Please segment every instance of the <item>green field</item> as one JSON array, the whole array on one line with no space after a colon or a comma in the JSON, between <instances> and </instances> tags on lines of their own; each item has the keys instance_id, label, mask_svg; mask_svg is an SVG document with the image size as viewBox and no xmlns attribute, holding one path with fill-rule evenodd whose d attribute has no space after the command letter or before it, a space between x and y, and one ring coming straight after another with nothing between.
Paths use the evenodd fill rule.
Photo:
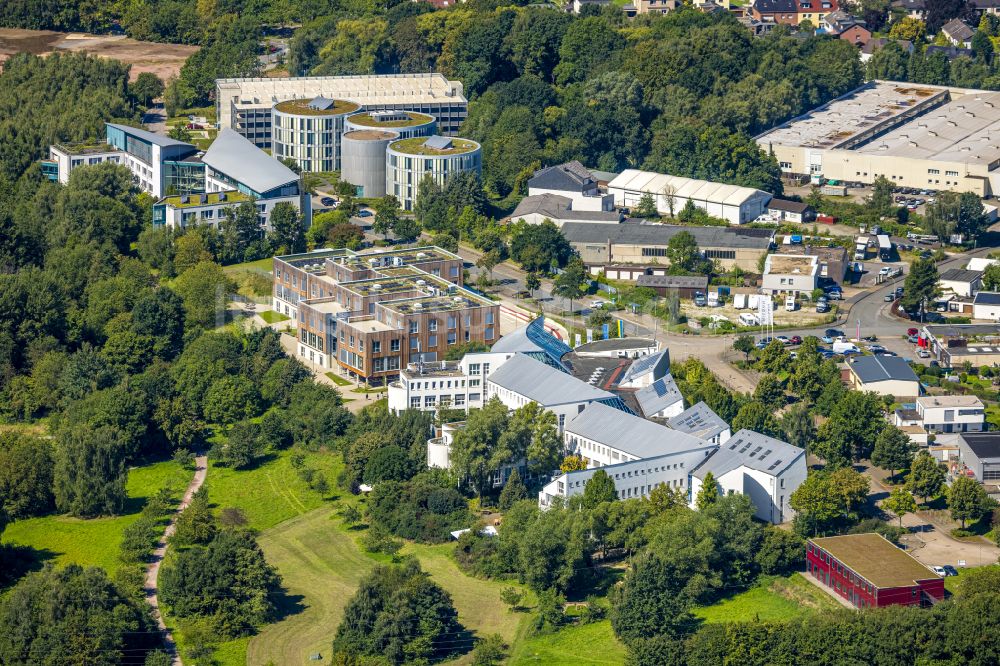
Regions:
<instances>
[{"instance_id":1,"label":"green field","mask_svg":"<svg viewBox=\"0 0 1000 666\"><path fill-rule=\"evenodd\" d=\"M530 664L544 664L548 666L572 666L578 664L594 664L621 665L625 658L625 648L614 635L609 620L604 620L596 623L570 626L552 634L531 637L514 644L510 650L508 662L511 666Z\"/></svg>"},{"instance_id":2,"label":"green field","mask_svg":"<svg viewBox=\"0 0 1000 666\"><path fill-rule=\"evenodd\" d=\"M273 267L273 258L269 257L263 259L225 266L224 265L223 270L228 273L239 272L243 270L250 270L261 271L271 274Z\"/></svg>"},{"instance_id":3,"label":"green field","mask_svg":"<svg viewBox=\"0 0 1000 666\"><path fill-rule=\"evenodd\" d=\"M342 387L348 386L352 386L354 384L346 379L333 372L326 372L325 375L327 377L335 384Z\"/></svg>"},{"instance_id":4,"label":"green field","mask_svg":"<svg viewBox=\"0 0 1000 666\"><path fill-rule=\"evenodd\" d=\"M757 586L708 606L695 608L693 614L708 623L750 621L756 620L769 621L785 621L814 611L833 610L841 607L836 601L804 579L802 574L797 573L787 578L765 579Z\"/></svg>"},{"instance_id":5,"label":"green field","mask_svg":"<svg viewBox=\"0 0 1000 666\"><path fill-rule=\"evenodd\" d=\"M279 323L290 319L290 317L271 310L269 310L258 313L263 320L269 324Z\"/></svg>"},{"instance_id":6,"label":"green field","mask_svg":"<svg viewBox=\"0 0 1000 666\"><path fill-rule=\"evenodd\" d=\"M262 531L324 505L324 499L300 478L290 463L291 451L287 450L273 455L270 459L252 469L238 471L210 464L205 484L212 505L218 508L236 507L243 510L251 528ZM323 472L331 488L335 485L336 476L341 464L339 456L322 452L306 454L305 466ZM331 491L330 497L337 495L336 491Z\"/></svg>"},{"instance_id":7,"label":"green field","mask_svg":"<svg viewBox=\"0 0 1000 666\"><path fill-rule=\"evenodd\" d=\"M119 566L118 551L123 530L137 519L146 499L165 486L170 487L178 499L191 478L191 473L171 461L130 469L127 486L129 498L126 515L85 520L62 515L47 516L16 521L8 525L2 534L3 543L15 543L41 551L40 556L60 566L72 563L88 566L101 566L113 575Z\"/></svg>"}]
</instances>

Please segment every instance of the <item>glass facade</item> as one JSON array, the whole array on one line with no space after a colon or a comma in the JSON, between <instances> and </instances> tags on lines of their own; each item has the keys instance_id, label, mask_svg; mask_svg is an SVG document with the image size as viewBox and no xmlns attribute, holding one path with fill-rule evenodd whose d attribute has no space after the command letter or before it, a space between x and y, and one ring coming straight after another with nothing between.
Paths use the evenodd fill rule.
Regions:
<instances>
[{"instance_id":1,"label":"glass facade","mask_svg":"<svg viewBox=\"0 0 1000 666\"><path fill-rule=\"evenodd\" d=\"M205 192L205 164L198 162L177 162L167 161L162 164L162 181L163 193L167 196L175 194L196 194Z\"/></svg>"}]
</instances>

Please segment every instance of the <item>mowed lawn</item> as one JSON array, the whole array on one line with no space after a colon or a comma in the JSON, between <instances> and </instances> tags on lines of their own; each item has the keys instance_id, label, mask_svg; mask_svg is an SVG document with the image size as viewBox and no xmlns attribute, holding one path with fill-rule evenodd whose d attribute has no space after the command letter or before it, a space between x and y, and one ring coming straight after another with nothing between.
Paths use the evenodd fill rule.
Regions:
<instances>
[{"instance_id":1,"label":"mowed lawn","mask_svg":"<svg viewBox=\"0 0 1000 666\"><path fill-rule=\"evenodd\" d=\"M761 584L711 605L695 608L693 614L707 623L752 621L758 619L764 621L780 621L789 620L811 612L835 610L842 607L838 603L821 590L812 585L798 572L786 578L765 579Z\"/></svg>"},{"instance_id":2,"label":"mowed lawn","mask_svg":"<svg viewBox=\"0 0 1000 666\"><path fill-rule=\"evenodd\" d=\"M296 517L264 532L259 539L268 562L279 570L288 594L284 604L289 614L279 622L269 625L250 640L245 659L235 663L260 664L329 664L331 643L347 602L356 589L361 578L377 563L361 551L350 536L340 529L334 506L327 506ZM323 661L308 661L312 654L323 654ZM223 663L230 663L225 661L217 653L216 658Z\"/></svg>"},{"instance_id":3,"label":"mowed lawn","mask_svg":"<svg viewBox=\"0 0 1000 666\"><path fill-rule=\"evenodd\" d=\"M608 619L593 623L569 626L554 633L525 638L513 645L509 653L508 663L512 666L521 666L531 664L544 664L548 666L573 666L577 664L602 665L619 665L624 663L626 650L624 646L615 636Z\"/></svg>"},{"instance_id":4,"label":"mowed lawn","mask_svg":"<svg viewBox=\"0 0 1000 666\"><path fill-rule=\"evenodd\" d=\"M235 273L245 270L258 271L262 271L267 273L271 273L273 269L273 258L269 257L258 260L224 266L223 269L226 273Z\"/></svg>"},{"instance_id":5,"label":"mowed lawn","mask_svg":"<svg viewBox=\"0 0 1000 666\"><path fill-rule=\"evenodd\" d=\"M163 487L169 487L178 500L193 474L170 460L130 469L127 485L129 499L126 515L104 518L80 519L62 515L55 515L16 521L8 525L2 534L2 542L28 546L41 552L39 556L59 566L73 563L85 566L101 566L112 576L119 566L118 552L123 530L137 519L146 499Z\"/></svg>"}]
</instances>

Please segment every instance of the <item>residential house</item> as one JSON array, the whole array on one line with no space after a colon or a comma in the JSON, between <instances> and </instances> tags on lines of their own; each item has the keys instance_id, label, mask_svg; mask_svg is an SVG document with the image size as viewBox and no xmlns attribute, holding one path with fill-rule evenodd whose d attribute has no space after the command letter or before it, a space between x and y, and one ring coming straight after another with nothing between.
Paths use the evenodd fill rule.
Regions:
<instances>
[{"instance_id":1,"label":"residential house","mask_svg":"<svg viewBox=\"0 0 1000 666\"><path fill-rule=\"evenodd\" d=\"M693 508L707 474L711 472L721 494L737 493L747 495L756 508L755 516L763 521L778 524L791 520L795 513L789 505L789 497L807 477L807 468L805 451L788 443L743 428L725 442L691 474L689 502Z\"/></svg>"},{"instance_id":2,"label":"residential house","mask_svg":"<svg viewBox=\"0 0 1000 666\"><path fill-rule=\"evenodd\" d=\"M1000 365L1000 323L978 323L976 324L945 324L935 325L931 324L923 326L921 334L923 345L943 367L959 367L967 361L976 367L987 365Z\"/></svg>"},{"instance_id":3,"label":"residential house","mask_svg":"<svg viewBox=\"0 0 1000 666\"><path fill-rule=\"evenodd\" d=\"M820 25L820 29L825 33L836 36L858 46L862 46L870 40L872 35L864 20L859 19L841 10L837 10L826 15Z\"/></svg>"},{"instance_id":4,"label":"residential house","mask_svg":"<svg viewBox=\"0 0 1000 666\"><path fill-rule=\"evenodd\" d=\"M649 14L658 14L663 15L675 10L682 4L680 0L633 0L621 7L627 17L634 17L638 15Z\"/></svg>"},{"instance_id":5,"label":"residential house","mask_svg":"<svg viewBox=\"0 0 1000 666\"><path fill-rule=\"evenodd\" d=\"M742 15L736 19L747 28L755 37L768 35L774 28L777 24L774 19L768 16L761 19L757 19L751 15Z\"/></svg>"},{"instance_id":6,"label":"residential house","mask_svg":"<svg viewBox=\"0 0 1000 666\"><path fill-rule=\"evenodd\" d=\"M973 319L995 321L1000 321L1000 292L992 292L980 291L975 294L973 302Z\"/></svg>"},{"instance_id":7,"label":"residential house","mask_svg":"<svg viewBox=\"0 0 1000 666\"><path fill-rule=\"evenodd\" d=\"M980 290L982 283L982 272L973 270L954 268L945 271L939 275L938 288L943 293L949 293L963 297L972 297Z\"/></svg>"},{"instance_id":8,"label":"residential house","mask_svg":"<svg viewBox=\"0 0 1000 666\"><path fill-rule=\"evenodd\" d=\"M578 161L573 160L564 164L546 167L535 172L527 183L529 197L548 194L571 199L571 204L567 207L575 211L610 211L614 209L614 197L610 194L602 194L599 189L598 182L591 172Z\"/></svg>"},{"instance_id":9,"label":"residential house","mask_svg":"<svg viewBox=\"0 0 1000 666\"><path fill-rule=\"evenodd\" d=\"M995 15L1000 14L1000 0L969 0L968 4L977 12L979 16L986 13Z\"/></svg>"},{"instance_id":10,"label":"residential house","mask_svg":"<svg viewBox=\"0 0 1000 666\"><path fill-rule=\"evenodd\" d=\"M889 395L897 398L919 396L921 392L919 380L910 365L902 357L876 356L861 356L850 360L847 364L849 383L854 390L876 393L880 395Z\"/></svg>"},{"instance_id":11,"label":"residential house","mask_svg":"<svg viewBox=\"0 0 1000 666\"><path fill-rule=\"evenodd\" d=\"M927 15L926 0L893 0L891 4L893 10L897 10L905 16L923 21L926 21Z\"/></svg>"},{"instance_id":12,"label":"residential house","mask_svg":"<svg viewBox=\"0 0 1000 666\"><path fill-rule=\"evenodd\" d=\"M929 606L945 599L944 580L919 561L877 533L867 533L808 539L806 551L806 572L819 581L821 587L830 594L838 596L857 608L877 608L893 605Z\"/></svg>"},{"instance_id":13,"label":"residential house","mask_svg":"<svg viewBox=\"0 0 1000 666\"><path fill-rule=\"evenodd\" d=\"M985 432L981 433L964 433L959 438L960 460L964 465L978 481L992 485L997 485L1000 480L1000 432Z\"/></svg>"},{"instance_id":14,"label":"residential house","mask_svg":"<svg viewBox=\"0 0 1000 666\"><path fill-rule=\"evenodd\" d=\"M974 58L974 54L970 48L965 48L954 46L948 46L928 45L925 50L925 56L929 57L937 53L943 54L949 62L954 60L959 57L963 57Z\"/></svg>"},{"instance_id":15,"label":"residential house","mask_svg":"<svg viewBox=\"0 0 1000 666\"><path fill-rule=\"evenodd\" d=\"M907 55L912 55L915 46L908 40L893 40L885 38L873 38L864 43L860 52L860 59L862 63L866 63L874 54L878 50L882 48L891 42L895 42Z\"/></svg>"},{"instance_id":16,"label":"residential house","mask_svg":"<svg viewBox=\"0 0 1000 666\"><path fill-rule=\"evenodd\" d=\"M970 395L940 395L918 397L915 404L920 426L929 433L979 432L985 430L985 405L978 397Z\"/></svg>"},{"instance_id":17,"label":"residential house","mask_svg":"<svg viewBox=\"0 0 1000 666\"><path fill-rule=\"evenodd\" d=\"M956 18L943 25L941 31L951 44L957 47L961 47L967 49L971 47L971 41L975 31L963 20Z\"/></svg>"},{"instance_id":18,"label":"residential house","mask_svg":"<svg viewBox=\"0 0 1000 666\"><path fill-rule=\"evenodd\" d=\"M827 15L839 9L839 0L755 0L750 9L750 15L757 20L772 19L775 23L796 26L805 21L810 21L814 27L819 27Z\"/></svg>"},{"instance_id":19,"label":"residential house","mask_svg":"<svg viewBox=\"0 0 1000 666\"><path fill-rule=\"evenodd\" d=\"M762 291L766 294L787 294L795 296L802 294L810 294L818 285L819 262L817 256L807 255L773 254L767 256L762 279Z\"/></svg>"},{"instance_id":20,"label":"residential house","mask_svg":"<svg viewBox=\"0 0 1000 666\"><path fill-rule=\"evenodd\" d=\"M780 222L802 223L815 221L816 212L814 208L802 202L791 201L777 198L772 198L767 206L767 212L770 217Z\"/></svg>"}]
</instances>

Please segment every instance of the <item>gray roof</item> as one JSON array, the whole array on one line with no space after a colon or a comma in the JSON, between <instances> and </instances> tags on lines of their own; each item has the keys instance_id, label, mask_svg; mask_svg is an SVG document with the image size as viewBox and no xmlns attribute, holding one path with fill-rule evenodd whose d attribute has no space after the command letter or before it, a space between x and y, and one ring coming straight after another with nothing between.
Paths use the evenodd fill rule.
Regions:
<instances>
[{"instance_id":1,"label":"gray roof","mask_svg":"<svg viewBox=\"0 0 1000 666\"><path fill-rule=\"evenodd\" d=\"M908 363L902 357L874 356L861 356L852 361L849 366L863 383L869 383L883 381L908 381L917 382L918 378Z\"/></svg>"},{"instance_id":2,"label":"gray roof","mask_svg":"<svg viewBox=\"0 0 1000 666\"><path fill-rule=\"evenodd\" d=\"M669 352L666 348L661 351L641 357L631 363L619 381L619 384L624 384L634 380L643 375L651 372L664 371L669 369Z\"/></svg>"},{"instance_id":3,"label":"gray roof","mask_svg":"<svg viewBox=\"0 0 1000 666\"><path fill-rule=\"evenodd\" d=\"M666 424L671 428L708 440L727 430L730 426L710 408L705 402L701 401L678 415L667 420Z\"/></svg>"},{"instance_id":4,"label":"gray roof","mask_svg":"<svg viewBox=\"0 0 1000 666\"><path fill-rule=\"evenodd\" d=\"M644 414L648 417L653 415L671 405L684 400L672 376L668 374L654 382L650 386L642 388L636 391L635 398Z\"/></svg>"},{"instance_id":5,"label":"gray roof","mask_svg":"<svg viewBox=\"0 0 1000 666\"><path fill-rule=\"evenodd\" d=\"M1000 432L994 432L990 433L964 433L960 436L967 446L980 460L987 459L1000 458Z\"/></svg>"},{"instance_id":6,"label":"gray roof","mask_svg":"<svg viewBox=\"0 0 1000 666\"><path fill-rule=\"evenodd\" d=\"M641 459L667 454L695 450L714 445L701 439L666 427L642 418L599 403L593 403L568 421L565 426L565 431L619 450Z\"/></svg>"},{"instance_id":7,"label":"gray roof","mask_svg":"<svg viewBox=\"0 0 1000 666\"><path fill-rule=\"evenodd\" d=\"M744 428L736 433L719 447L719 449L693 472L693 476L703 480L708 471L712 473L716 479L729 472L742 466L775 476L779 474L798 458L805 455L805 451L788 443Z\"/></svg>"},{"instance_id":8,"label":"gray roof","mask_svg":"<svg viewBox=\"0 0 1000 666\"><path fill-rule=\"evenodd\" d=\"M532 214L539 214L554 221L565 220L582 220L617 224L621 219L621 215L615 211L571 210L572 199L563 196L546 193L544 194L528 196L521 200L510 217L517 218Z\"/></svg>"},{"instance_id":9,"label":"gray roof","mask_svg":"<svg viewBox=\"0 0 1000 666\"><path fill-rule=\"evenodd\" d=\"M778 210L796 213L805 213L810 207L809 205L802 202L793 201L775 198L772 198L767 207L770 210Z\"/></svg>"},{"instance_id":10,"label":"gray roof","mask_svg":"<svg viewBox=\"0 0 1000 666\"><path fill-rule=\"evenodd\" d=\"M872 54L877 50L884 47L891 42L896 42L903 51L911 52L913 48L913 44L908 40L894 40L883 38L872 38L861 47L861 52L865 54Z\"/></svg>"},{"instance_id":11,"label":"gray roof","mask_svg":"<svg viewBox=\"0 0 1000 666\"><path fill-rule=\"evenodd\" d=\"M578 193L591 188L595 181L590 172L578 161L573 160L564 164L547 167L535 172L532 178L528 179L528 187L561 191L570 191Z\"/></svg>"},{"instance_id":12,"label":"gray roof","mask_svg":"<svg viewBox=\"0 0 1000 666\"><path fill-rule=\"evenodd\" d=\"M321 110L326 110L335 105L335 101L322 96L318 96L309 102L308 107L312 109Z\"/></svg>"},{"instance_id":13,"label":"gray roof","mask_svg":"<svg viewBox=\"0 0 1000 666\"><path fill-rule=\"evenodd\" d=\"M193 150L197 149L195 146L189 143L173 139L165 135L158 134L142 129L125 125L112 123L106 123L107 126L120 130L153 144L163 147L182 146L187 147Z\"/></svg>"},{"instance_id":14,"label":"gray roof","mask_svg":"<svg viewBox=\"0 0 1000 666\"><path fill-rule=\"evenodd\" d=\"M970 41L974 33L970 26L960 19L956 18L943 25L941 30L953 39L963 42Z\"/></svg>"},{"instance_id":15,"label":"gray roof","mask_svg":"<svg viewBox=\"0 0 1000 666\"><path fill-rule=\"evenodd\" d=\"M961 56L973 57L974 53L971 49L964 48L950 45L948 46L928 45L925 50L925 55L929 56L935 53L943 53L949 61Z\"/></svg>"},{"instance_id":16,"label":"gray roof","mask_svg":"<svg viewBox=\"0 0 1000 666\"><path fill-rule=\"evenodd\" d=\"M297 182L299 177L293 171L277 160L267 154L234 130L224 127L203 156L202 161L210 167L245 185L256 192L264 193L292 182Z\"/></svg>"},{"instance_id":17,"label":"gray roof","mask_svg":"<svg viewBox=\"0 0 1000 666\"><path fill-rule=\"evenodd\" d=\"M981 305L1000 305L1000 292L993 292L979 291L976 295L973 303Z\"/></svg>"},{"instance_id":18,"label":"gray roof","mask_svg":"<svg viewBox=\"0 0 1000 666\"><path fill-rule=\"evenodd\" d=\"M615 395L590 385L559 369L524 354L516 354L489 375L488 382L523 396L543 406L600 400L621 401Z\"/></svg>"},{"instance_id":19,"label":"gray roof","mask_svg":"<svg viewBox=\"0 0 1000 666\"><path fill-rule=\"evenodd\" d=\"M640 244L650 246L666 246L671 238L681 232L688 232L693 236L701 249L722 247L727 248L744 248L766 250L770 246L775 232L770 229L689 226L657 224L611 224L566 222L562 227L562 233L570 243L605 243L609 241L618 244Z\"/></svg>"},{"instance_id":20,"label":"gray roof","mask_svg":"<svg viewBox=\"0 0 1000 666\"><path fill-rule=\"evenodd\" d=\"M656 275L639 275L636 281L636 286L643 287L677 288L696 289L707 289L708 283L708 276Z\"/></svg>"},{"instance_id":21,"label":"gray roof","mask_svg":"<svg viewBox=\"0 0 1000 666\"><path fill-rule=\"evenodd\" d=\"M944 281L955 281L971 283L981 278L983 274L981 271L972 270L957 268L953 268L945 271L939 275L939 280Z\"/></svg>"},{"instance_id":22,"label":"gray roof","mask_svg":"<svg viewBox=\"0 0 1000 666\"><path fill-rule=\"evenodd\" d=\"M443 150L451 147L452 143L452 139L449 137L437 135L429 136L423 145L426 147L439 150Z\"/></svg>"},{"instance_id":23,"label":"gray roof","mask_svg":"<svg viewBox=\"0 0 1000 666\"><path fill-rule=\"evenodd\" d=\"M565 370L565 365L561 362L561 358L573 350L568 345L544 329L544 317L539 317L534 320L503 337L492 346L491 351L511 353L518 352L530 355L552 366Z\"/></svg>"}]
</instances>

